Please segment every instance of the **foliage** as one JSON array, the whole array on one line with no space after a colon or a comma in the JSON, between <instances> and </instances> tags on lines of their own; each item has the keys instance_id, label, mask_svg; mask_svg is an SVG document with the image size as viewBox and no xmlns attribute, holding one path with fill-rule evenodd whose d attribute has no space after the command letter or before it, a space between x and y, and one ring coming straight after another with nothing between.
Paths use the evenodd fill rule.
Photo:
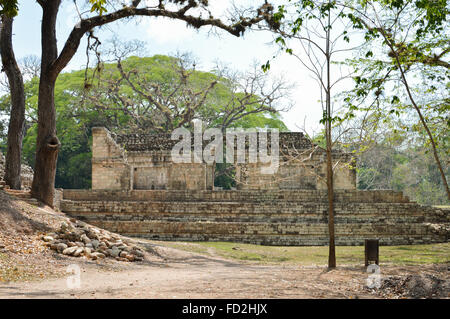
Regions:
<instances>
[{"instance_id":1,"label":"foliage","mask_svg":"<svg viewBox=\"0 0 450 319\"><path fill-rule=\"evenodd\" d=\"M0 3L0 15L4 15L3 14L11 18L16 16L18 13L18 5L17 0L1 0Z\"/></svg>"},{"instance_id":2,"label":"foliage","mask_svg":"<svg viewBox=\"0 0 450 319\"><path fill-rule=\"evenodd\" d=\"M448 44L449 43L448 24L445 20L445 14L449 12L445 5L445 1L384 1L383 14L381 18L376 23L370 24L373 19L368 10L351 16L364 30L367 43L359 53L359 57L347 62L357 72L354 77L355 87L351 92L346 92L349 111L371 108L384 112L385 116L398 117L404 114L413 117L412 106L404 89L404 84L400 74L400 66L405 72L409 83L413 88L413 92L427 123L446 122L448 127L450 123L448 116L449 104L448 89L450 85L449 65L446 61L446 55L450 52ZM364 1L361 9L376 6L377 1ZM419 125L413 124L403 128L413 131L420 130ZM439 134L440 130L432 130L439 143L443 136Z\"/></svg>"},{"instance_id":3,"label":"foliage","mask_svg":"<svg viewBox=\"0 0 450 319\"><path fill-rule=\"evenodd\" d=\"M275 40L286 53L295 57L314 77L320 88L320 101L322 108L322 118L320 122L325 127L326 163L326 178L328 205L329 268L336 268L334 220L334 196L333 169L334 165L332 157L333 142L333 125L337 120L333 111L334 86L347 76L336 76L337 72L331 66L339 63L335 55L338 51L345 51L350 49L340 49L336 43L343 41L348 41L347 30L349 26L345 22L345 14L338 6L335 1L312 1L308 0L298 1L289 0L287 5L280 5L274 19L280 23L271 29L278 35ZM269 61L261 67L266 72L270 67Z\"/></svg>"},{"instance_id":4,"label":"foliage","mask_svg":"<svg viewBox=\"0 0 450 319\"><path fill-rule=\"evenodd\" d=\"M89 0L89 2L92 6L91 8L91 12L96 12L100 14L98 15L101 15L106 12L108 11L106 7L106 0Z\"/></svg>"},{"instance_id":5,"label":"foliage","mask_svg":"<svg viewBox=\"0 0 450 319\"><path fill-rule=\"evenodd\" d=\"M216 163L216 168L215 172L214 185L217 186L221 187L226 190L229 190L235 187L236 187L235 171L234 166L233 164L225 163Z\"/></svg>"},{"instance_id":6,"label":"foliage","mask_svg":"<svg viewBox=\"0 0 450 319\"><path fill-rule=\"evenodd\" d=\"M398 125L396 129L409 133L408 139L415 139L427 136L422 145L432 151L437 165L435 167L440 173L449 201L450 197L447 180L446 159L449 155L448 131L450 127L450 99L449 95L450 79L450 66L448 62L449 46L449 22L445 19L449 12L446 1L408 1L398 0L370 1L354 1L351 16L355 28L360 29L364 32L364 38L367 43L359 53L358 57L348 63L356 72L354 76L355 87L352 91L344 93L348 96L344 100L347 104L349 113L353 114L357 111L369 111L377 114L381 121L395 121Z\"/></svg>"},{"instance_id":7,"label":"foliage","mask_svg":"<svg viewBox=\"0 0 450 319\"><path fill-rule=\"evenodd\" d=\"M418 139L412 140L407 138L408 134L393 131L384 133L385 139L371 145L369 149L362 153L358 160L357 171L358 189L368 190L375 189L391 189L404 192L404 194L421 204L430 205L441 205L450 204L447 199L445 190L433 157L429 150L426 143L427 139L422 135L422 139ZM447 168L446 174L450 176L450 169ZM444 157L443 151L440 156Z\"/></svg>"},{"instance_id":8,"label":"foliage","mask_svg":"<svg viewBox=\"0 0 450 319\"><path fill-rule=\"evenodd\" d=\"M188 66L188 60L182 57L178 58L157 55L150 58L130 57L123 61L119 58L116 64L103 65L101 77L90 83L86 98L103 116L110 130L124 129L126 127L129 132L140 132L144 133L167 132L179 127L190 127L193 119L200 119L209 127L217 127L223 129L233 126L250 127L275 127L285 129L287 127L281 127L278 113L280 102L287 90L280 84L274 89L268 92L263 88L267 79L266 74L251 74L241 75L237 78L221 74L195 70L195 64ZM127 126L116 124L126 122ZM250 116L258 113L262 116Z\"/></svg>"}]
</instances>

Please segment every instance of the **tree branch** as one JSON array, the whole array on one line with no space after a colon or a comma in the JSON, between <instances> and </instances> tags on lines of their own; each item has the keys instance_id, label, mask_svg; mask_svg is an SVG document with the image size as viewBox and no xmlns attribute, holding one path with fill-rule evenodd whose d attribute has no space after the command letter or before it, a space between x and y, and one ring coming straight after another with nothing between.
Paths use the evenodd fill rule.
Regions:
<instances>
[{"instance_id":1,"label":"tree branch","mask_svg":"<svg viewBox=\"0 0 450 319\"><path fill-rule=\"evenodd\" d=\"M130 7L126 7L109 14L88 18L80 21L72 30L59 56L53 63L51 67L51 73L55 80L57 76L69 62L79 47L80 41L84 34L93 28L107 24L124 18L137 16L158 17L166 17L184 21L189 25L197 29L208 25L217 27L224 30L233 35L238 37L242 35L246 28L263 20L268 10L272 10L272 6L263 5L256 16L252 18L247 18L243 17L237 22L231 25L224 24L221 20L212 18L206 19L185 14L186 11L192 7L192 1L189 1L189 4L177 11L171 11L163 9L154 9ZM132 2L139 4L140 0Z\"/></svg>"}]
</instances>

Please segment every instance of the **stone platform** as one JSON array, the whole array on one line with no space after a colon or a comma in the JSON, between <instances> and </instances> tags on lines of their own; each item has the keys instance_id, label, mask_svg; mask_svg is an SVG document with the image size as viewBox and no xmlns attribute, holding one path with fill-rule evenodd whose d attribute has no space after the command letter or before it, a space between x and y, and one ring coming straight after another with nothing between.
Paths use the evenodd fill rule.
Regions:
<instances>
[{"instance_id":1,"label":"stone platform","mask_svg":"<svg viewBox=\"0 0 450 319\"><path fill-rule=\"evenodd\" d=\"M122 191L96 190L64 190L60 209L69 215L114 232L129 236L136 236L160 240L207 241L229 241L268 245L328 245L328 229L327 198L326 191L314 190L288 190L190 191L144 190ZM420 205L411 201L400 192L382 191L337 190L335 196L335 232L337 245L363 245L364 239L379 238L381 245L422 244L444 242L449 241L450 210L441 209Z\"/></svg>"}]
</instances>

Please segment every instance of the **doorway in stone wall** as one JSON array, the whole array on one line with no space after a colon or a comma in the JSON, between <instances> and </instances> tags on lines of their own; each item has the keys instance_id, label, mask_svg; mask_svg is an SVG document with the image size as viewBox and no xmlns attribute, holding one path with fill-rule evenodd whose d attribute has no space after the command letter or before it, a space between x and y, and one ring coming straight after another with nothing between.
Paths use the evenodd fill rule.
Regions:
<instances>
[{"instance_id":1,"label":"doorway in stone wall","mask_svg":"<svg viewBox=\"0 0 450 319\"><path fill-rule=\"evenodd\" d=\"M234 164L226 163L216 163L214 173L214 189L221 189L228 190L236 188L236 167Z\"/></svg>"},{"instance_id":2,"label":"doorway in stone wall","mask_svg":"<svg viewBox=\"0 0 450 319\"><path fill-rule=\"evenodd\" d=\"M133 170L133 189L138 190L156 190L167 189L167 182L168 184L167 175L167 168L163 167L135 167Z\"/></svg>"}]
</instances>

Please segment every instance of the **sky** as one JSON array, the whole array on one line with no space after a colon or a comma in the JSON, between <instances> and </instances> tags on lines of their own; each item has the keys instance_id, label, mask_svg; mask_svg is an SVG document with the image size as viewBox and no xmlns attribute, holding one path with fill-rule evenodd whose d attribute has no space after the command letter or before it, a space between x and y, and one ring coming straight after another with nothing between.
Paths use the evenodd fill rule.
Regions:
<instances>
[{"instance_id":1,"label":"sky","mask_svg":"<svg viewBox=\"0 0 450 319\"><path fill-rule=\"evenodd\" d=\"M272 43L273 35L264 31L252 31L239 38L222 31L211 34L209 26L198 31L187 27L186 23L165 18L140 18L122 22L116 22L104 27L95 34L103 41L108 41L115 33L122 41L135 39L146 42L147 46L146 53L150 56L157 54L173 55L177 52L189 52L200 62L197 68L209 72L218 60L233 70L242 71L249 70L255 62L262 65L276 53L277 47ZM288 112L282 113L282 119L291 131L298 131L304 128L311 134L317 133L321 128L319 121L322 115L322 110L319 102L320 92L317 84L309 72L295 59L287 54L281 54L271 62L271 74L275 77L283 76L286 81L295 85L291 95L293 106ZM42 12L40 7L35 1L25 0L19 0L19 14L15 20L13 28L13 45L17 59L30 55L40 56L41 52L40 37L40 24ZM63 4L60 10L57 22L57 36L60 51L68 35L79 18L73 5L73 1L63 0ZM86 62L85 50L86 44L85 39L81 44L77 53L64 71L79 69L85 66ZM223 14L231 3L223 0L211 0L212 10L215 16Z\"/></svg>"}]
</instances>

